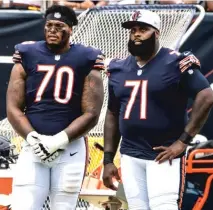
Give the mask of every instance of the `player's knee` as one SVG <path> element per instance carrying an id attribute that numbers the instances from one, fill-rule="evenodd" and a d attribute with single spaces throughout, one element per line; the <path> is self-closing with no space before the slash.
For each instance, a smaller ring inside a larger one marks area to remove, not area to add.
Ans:
<path id="1" fill-rule="evenodd" d="M 71 164 L 66 166 L 65 166 L 62 174 L 61 183 L 62 181 L 61 186 L 62 187 L 61 191 L 69 193 L 76 193 L 80 192 L 81 187 L 83 178 L 83 175 L 82 166 L 78 165 Z"/>
<path id="2" fill-rule="evenodd" d="M 156 196 L 152 198 L 149 199 L 149 205 L 151 210 L 163 210 L 167 209 L 172 210 L 178 210 L 178 206 L 177 195 L 175 194 L 170 194 L 172 195 L 165 194 L 167 195 Z"/>
<path id="3" fill-rule="evenodd" d="M 74 193 L 60 192 L 52 192 L 50 196 L 51 200 L 51 210 L 75 210 L 77 203 L 78 197 L 78 193 Z"/>
<path id="4" fill-rule="evenodd" d="M 51 188 L 51 192 L 50 196 L 51 200 L 51 209 L 54 210 L 75 210 L 82 183 L 84 171 L 84 165 L 76 164 L 70 164 L 65 166 L 64 166 L 62 172 L 61 170 L 60 180 L 58 185 Z"/>
<path id="5" fill-rule="evenodd" d="M 59 202 L 55 203 L 54 202 L 54 206 L 51 205 L 51 209 L 54 210 L 75 210 L 75 206 L 73 206 L 69 203 Z"/>
<path id="6" fill-rule="evenodd" d="M 148 210 L 149 208 L 148 202 L 146 202 L 138 198 L 134 198 L 136 199 L 128 199 L 128 209 L 131 210 Z"/>
<path id="7" fill-rule="evenodd" d="M 32 186 L 15 186 L 13 189 L 13 191 L 11 197 L 11 205 L 13 210 L 22 210 L 20 209 L 27 210 L 34 210 L 41 209 L 44 202 L 47 197 L 48 193 L 48 190 L 43 188 Z"/>
<path id="8" fill-rule="evenodd" d="M 31 193 L 24 193 L 20 194 L 19 192 L 14 191 L 11 197 L 12 198 L 11 201 L 11 206 L 13 210 L 18 210 L 23 209 L 28 210 L 32 210 L 34 205 L 33 196 Z M 22 195 L 23 197 L 24 195 L 24 201 L 23 199 Z"/>

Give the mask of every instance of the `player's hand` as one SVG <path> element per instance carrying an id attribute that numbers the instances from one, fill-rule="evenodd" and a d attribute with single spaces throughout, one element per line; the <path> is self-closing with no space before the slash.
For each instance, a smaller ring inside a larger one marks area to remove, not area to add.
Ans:
<path id="1" fill-rule="evenodd" d="M 43 135 L 39 136 L 39 140 L 40 140 L 37 144 L 33 145 L 34 153 L 43 160 L 45 159 L 55 152 L 60 149 L 65 149 L 69 141 L 67 134 L 63 131 L 53 136 L 49 136 Z"/>
<path id="2" fill-rule="evenodd" d="M 113 183 L 113 177 L 117 178 L 115 179 L 119 181 L 120 181 L 120 177 L 118 171 L 118 170 L 114 164 L 112 163 L 108 163 L 110 164 L 106 164 L 104 167 L 103 178 L 103 182 L 106 187 L 111 189 L 113 190 L 117 190 L 117 188 Z"/>
<path id="3" fill-rule="evenodd" d="M 168 147 L 162 146 L 152 148 L 155 150 L 161 150 L 162 152 L 156 157 L 155 161 L 159 163 L 159 164 L 164 162 L 168 160 L 169 160 L 171 166 L 172 162 L 172 160 L 179 155 L 185 151 L 188 145 L 186 144 L 185 144 L 179 140 L 175 141 L 171 146 Z"/>
<path id="4" fill-rule="evenodd" d="M 47 164 L 53 161 L 60 155 L 61 151 L 64 151 L 62 150 L 58 150 L 52 154 L 43 160 L 42 159 L 42 163 Z"/>
<path id="5" fill-rule="evenodd" d="M 30 132 L 27 136 L 26 139 L 26 140 L 30 146 L 32 146 L 36 144 L 37 142 L 38 144 L 40 134 L 39 134 L 35 131 Z"/>

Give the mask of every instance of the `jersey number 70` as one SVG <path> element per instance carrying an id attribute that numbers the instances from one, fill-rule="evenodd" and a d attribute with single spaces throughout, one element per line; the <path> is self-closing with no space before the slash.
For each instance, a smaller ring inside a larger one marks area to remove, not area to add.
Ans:
<path id="1" fill-rule="evenodd" d="M 59 68 L 58 67 L 57 72 L 55 78 L 55 83 L 53 93 L 54 98 L 58 103 L 67 104 L 70 100 L 72 96 L 74 80 L 74 73 L 73 69 L 67 66 L 63 66 Z M 35 102 L 37 102 L 41 101 L 42 97 L 47 86 L 55 70 L 55 65 L 38 65 L 37 70 L 37 71 L 44 72 L 46 73 L 37 91 Z M 65 72 L 67 75 L 67 83 L 65 97 L 62 98 L 61 95 L 62 79 Z"/>
<path id="2" fill-rule="evenodd" d="M 129 119 L 132 109 L 139 91 L 140 89 L 140 119 L 146 119 L 147 111 L 147 91 L 148 81 L 146 80 L 127 80 L 125 83 L 124 87 L 132 87 L 132 91 L 127 105 L 126 108 L 124 116 L 124 119 Z"/>

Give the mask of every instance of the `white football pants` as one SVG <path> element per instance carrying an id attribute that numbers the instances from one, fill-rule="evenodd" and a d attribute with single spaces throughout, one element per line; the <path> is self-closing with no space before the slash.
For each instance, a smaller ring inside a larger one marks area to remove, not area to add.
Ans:
<path id="1" fill-rule="evenodd" d="M 159 164 L 154 161 L 146 160 L 135 158 L 125 155 L 121 155 L 121 169 L 123 185 L 126 197 L 128 204 L 129 210 L 177 210 L 181 209 L 185 178 L 185 161 L 184 157 L 175 159 L 172 161 L 172 165 L 169 164 L 169 161 Z"/>
<path id="2" fill-rule="evenodd" d="M 35 156 L 31 149 L 29 145 L 25 145 L 22 150 L 19 156 L 16 166 L 13 179 L 12 200 L 12 210 L 41 210 L 42 207 L 48 195 L 50 196 L 51 210 L 74 210 L 76 207 L 77 201 L 81 188 L 85 171 L 86 165 L 87 154 L 86 143 L 84 138 L 79 139 L 74 141 L 68 145 L 68 146 L 51 164 L 45 165 L 41 162 L 39 158 Z"/>

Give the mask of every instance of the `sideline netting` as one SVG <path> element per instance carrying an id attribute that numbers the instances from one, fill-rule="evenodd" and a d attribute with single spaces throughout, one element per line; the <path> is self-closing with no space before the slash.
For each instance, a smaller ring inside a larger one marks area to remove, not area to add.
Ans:
<path id="1" fill-rule="evenodd" d="M 128 55 L 127 44 L 129 37 L 129 31 L 122 28 L 121 23 L 129 19 L 130 17 L 136 9 L 147 9 L 158 13 L 161 19 L 160 42 L 162 46 L 174 49 L 178 49 L 184 35 L 189 36 L 186 32 L 194 16 L 196 10 L 196 6 L 186 5 L 121 5 L 117 6 L 113 5 L 114 6 L 108 6 L 87 10 L 78 16 L 79 22 L 78 26 L 74 28 L 73 35 L 71 40 L 75 43 L 81 43 L 101 49 L 103 51 L 107 58 L 124 58 Z M 102 161 L 103 155 L 101 150 L 97 149 L 97 145 L 103 145 L 103 128 L 107 105 L 107 77 L 105 73 L 102 73 L 105 95 L 102 109 L 98 124 L 92 129 L 88 135 L 89 139 L 89 156 L 90 160 L 87 169 L 86 177 L 92 177 L 95 179 L 100 179 L 102 167 Z M 20 143 L 22 140 L 11 127 L 6 118 L 0 122 L 0 134 L 8 138 L 17 148 L 17 152 L 20 152 L 21 147 Z M 93 209 L 87 201 L 79 200 L 78 205 L 78 209 Z M 45 202 L 43 210 L 50 209 L 49 198 Z M 115 162 L 118 167 L 119 164 L 119 154 L 117 153 Z M 95 188 L 97 190 L 101 188 L 100 182 Z"/>

